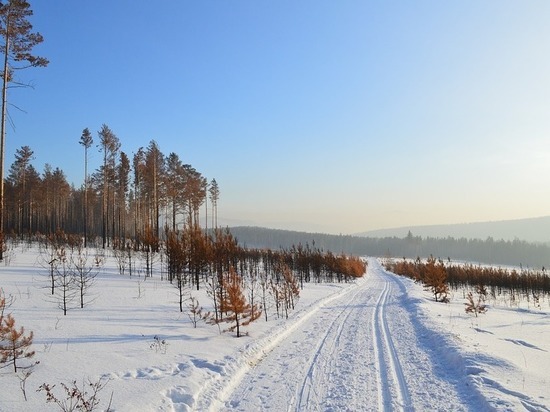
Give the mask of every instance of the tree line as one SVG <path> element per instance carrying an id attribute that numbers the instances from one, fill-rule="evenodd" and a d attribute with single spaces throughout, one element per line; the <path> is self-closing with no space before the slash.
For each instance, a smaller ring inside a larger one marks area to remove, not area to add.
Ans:
<path id="1" fill-rule="evenodd" d="M 481 291 L 494 299 L 498 296 L 505 295 L 509 297 L 512 302 L 525 298 L 528 302 L 533 301 L 535 305 L 539 305 L 544 298 L 550 299 L 550 277 L 545 268 L 538 270 L 522 269 L 518 270 L 468 264 L 455 264 L 431 257 L 424 261 L 419 258 L 414 260 L 402 259 L 387 259 L 385 263 L 386 269 L 400 275 L 408 277 L 423 284 L 428 289 L 433 292 L 435 300 L 446 302 L 449 289 L 457 290 L 466 289 Z"/>
<path id="2" fill-rule="evenodd" d="M 247 294 L 241 301 L 255 309 L 257 315 L 263 310 L 267 320 L 268 308 L 275 308 L 277 316 L 288 315 L 305 284 L 327 282 L 347 282 L 364 275 L 367 265 L 362 259 L 344 255 L 337 255 L 299 244 L 288 250 L 250 249 L 241 247 L 228 229 L 218 229 L 207 232 L 198 226 L 186 226 L 183 230 L 173 231 L 167 228 L 165 234 L 166 240 L 159 242 L 153 235 L 140 242 L 133 240 L 115 244 L 110 252 L 115 261 L 120 274 L 147 279 L 156 276 L 170 284 L 177 289 L 179 312 L 185 312 L 188 301 L 195 291 L 205 290 L 212 300 L 212 318 L 218 321 L 226 316 L 228 292 Z M 37 262 L 43 267 L 47 278 L 47 286 L 49 298 L 67 315 L 68 309 L 83 308 L 91 303 L 89 290 L 95 285 L 95 278 L 105 262 L 107 254 L 103 248 L 84 248 L 83 237 L 58 231 L 53 234 L 35 236 L 32 241 L 39 245 L 40 256 Z"/>
<path id="3" fill-rule="evenodd" d="M 164 232 L 165 240 L 161 240 L 149 229 L 142 238 L 115 239 L 109 248 L 85 248 L 82 235 L 66 233 L 59 229 L 55 233 L 30 235 L 25 241 L 38 244 L 40 252 L 38 262 L 44 269 L 49 301 L 57 305 L 65 317 L 73 309 L 83 309 L 93 303 L 93 290 L 96 277 L 104 263 L 108 252 L 115 259 L 120 275 L 140 277 L 144 280 L 156 276 L 176 289 L 178 298 L 178 311 L 187 313 L 194 327 L 201 321 L 217 326 L 222 333 L 222 324 L 229 324 L 224 331 L 235 331 L 237 337 L 242 336 L 242 328 L 263 316 L 267 322 L 268 317 L 287 318 L 299 300 L 300 292 L 306 283 L 335 282 L 347 282 L 362 276 L 366 270 L 366 262 L 359 258 L 323 251 L 317 248 L 299 244 L 286 250 L 254 249 L 241 247 L 228 229 L 204 230 L 196 223 L 175 231 L 165 225 Z M 33 332 L 26 333 L 24 327 L 18 327 L 12 314 L 5 312 L 10 303 L 0 287 L 0 367 L 11 366 L 21 382 L 21 389 L 26 400 L 25 384 L 38 362 L 31 360 L 36 353 L 32 350 Z M 211 302 L 209 311 L 204 310 L 193 291 L 204 289 Z M 23 244 L 17 236 L 9 240 L 13 247 Z M 49 386 L 45 384 L 41 388 L 47 392 Z M 162 340 L 155 343 L 162 347 Z"/>
<path id="4" fill-rule="evenodd" d="M 295 243 L 315 243 L 319 248 L 336 253 L 345 253 L 359 256 L 404 257 L 411 259 L 418 257 L 427 258 L 431 255 L 447 260 L 449 258 L 454 261 L 466 261 L 478 263 L 520 266 L 534 268 L 550 267 L 550 245 L 541 243 L 532 243 L 517 239 L 511 241 L 507 240 L 497 240 L 489 237 L 485 240 L 447 237 L 441 238 L 415 236 L 411 233 L 404 237 L 386 237 L 382 238 L 302 232 L 254 227 L 234 227 L 230 229 L 242 244 L 256 247 L 277 248 L 289 248 Z"/>
<path id="5" fill-rule="evenodd" d="M 175 152 L 164 155 L 155 141 L 151 141 L 147 147 L 140 147 L 131 157 L 122 150 L 119 139 L 107 125 L 103 125 L 98 133 L 99 149 L 102 154 L 102 165 L 88 175 L 88 155 L 94 141 L 88 128 L 84 129 L 79 142 L 84 148 L 85 183 L 77 188 L 69 184 L 63 171 L 46 164 L 42 173 L 38 172 L 32 163 L 34 152 L 28 145 L 17 150 L 5 183 L 5 234 L 23 236 L 38 233 L 49 234 L 58 231 L 82 234 L 85 242 L 100 238 L 102 247 L 110 246 L 115 241 L 124 243 L 128 239 L 142 239 L 151 232 L 156 238 L 160 238 L 167 227 L 174 231 L 188 225 L 195 226 L 199 224 L 201 207 L 206 204 L 206 226 L 210 219 L 212 226 L 217 226 L 217 204 L 220 191 L 215 178 L 208 182 L 204 176 L 189 164 L 185 164 Z M 211 218 L 208 217 L 208 201 L 211 206 Z"/>
<path id="6" fill-rule="evenodd" d="M 49 63 L 46 58 L 33 54 L 33 48 L 44 41 L 39 32 L 35 32 L 29 19 L 33 14 L 29 2 L 24 0 L 0 1 L 0 51 L 3 55 L 2 76 L 2 106 L 0 124 L 0 261 L 5 250 L 5 235 L 30 235 L 36 233 L 52 234 L 59 230 L 68 233 L 83 233 L 85 243 L 100 236 L 103 249 L 115 239 L 140 238 L 150 231 L 158 238 L 165 226 L 171 226 L 172 230 L 183 224 L 194 225 L 198 223 L 200 207 L 206 203 L 209 193 L 213 208 L 212 224 L 217 225 L 217 199 L 220 192 L 215 179 L 210 182 L 189 164 L 184 164 L 176 153 L 163 154 L 154 140 L 145 148 L 141 147 L 131 156 L 121 149 L 120 139 L 105 123 L 97 133 L 97 145 L 102 155 L 102 165 L 90 175 L 88 172 L 88 154 L 94 143 L 93 135 L 87 127 L 83 130 L 79 142 L 84 150 L 84 184 L 78 188 L 71 186 L 62 170 L 47 164 L 40 174 L 32 164 L 34 152 L 30 146 L 23 146 L 16 151 L 15 159 L 5 178 L 4 171 L 6 123 L 8 116 L 8 88 L 26 86 L 16 75 L 22 69 L 33 67 L 46 67 Z"/>

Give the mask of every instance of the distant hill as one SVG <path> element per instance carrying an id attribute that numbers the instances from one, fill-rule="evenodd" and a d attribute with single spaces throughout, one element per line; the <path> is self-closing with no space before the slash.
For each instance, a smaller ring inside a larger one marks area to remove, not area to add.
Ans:
<path id="1" fill-rule="evenodd" d="M 338 254 L 342 252 L 356 256 L 405 257 L 413 258 L 433 256 L 456 261 L 465 261 L 479 263 L 520 266 L 532 268 L 550 267 L 550 244 L 540 242 L 535 243 L 517 239 L 512 240 L 502 240 L 494 237 L 482 239 L 476 238 L 469 239 L 465 237 L 422 237 L 416 233 L 412 236 L 407 236 L 407 231 L 404 235 L 396 236 L 376 237 L 372 236 L 368 237 L 301 232 L 266 228 L 241 226 L 228 228 L 241 246 L 253 248 L 288 249 L 300 244 L 304 246 L 331 252 Z"/>
<path id="2" fill-rule="evenodd" d="M 550 242 L 550 216 L 543 217 L 511 220 L 443 225 L 415 226 L 407 226 L 396 228 L 369 231 L 356 234 L 356 236 L 371 237 L 406 237 L 409 231 L 415 236 L 443 238 L 447 237 L 473 239 L 480 239 L 484 240 L 490 237 L 496 240 L 512 240 L 517 239 L 529 242 Z"/>

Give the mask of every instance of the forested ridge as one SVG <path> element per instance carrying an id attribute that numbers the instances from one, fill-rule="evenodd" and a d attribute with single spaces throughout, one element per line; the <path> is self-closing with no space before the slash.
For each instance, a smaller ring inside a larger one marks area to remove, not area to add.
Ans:
<path id="1" fill-rule="evenodd" d="M 231 231 L 242 245 L 253 247 L 282 248 L 288 248 L 295 244 L 312 244 L 321 249 L 335 253 L 344 253 L 361 256 L 400 257 L 414 258 L 418 257 L 426 258 L 432 255 L 439 258 L 489 264 L 521 266 L 525 268 L 541 268 L 550 266 L 550 248 L 547 244 L 531 243 L 517 239 L 512 241 L 506 240 L 497 240 L 492 238 L 482 239 L 419 237 L 410 233 L 405 237 L 385 237 L 381 238 L 301 232 L 253 227 L 232 227 Z"/>

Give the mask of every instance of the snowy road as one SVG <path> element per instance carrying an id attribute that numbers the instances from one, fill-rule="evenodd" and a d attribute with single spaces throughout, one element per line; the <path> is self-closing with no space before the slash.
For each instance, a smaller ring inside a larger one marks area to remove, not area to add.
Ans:
<path id="1" fill-rule="evenodd" d="M 481 406 L 476 401 L 477 393 L 453 373 L 448 373 L 434 351 L 437 341 L 422 334 L 422 329 L 417 327 L 414 317 L 403 303 L 405 290 L 399 278 L 386 273 L 376 260 L 371 260 L 366 278 L 340 297 L 316 309 L 308 319 L 300 323 L 267 353 L 230 382 L 231 390 L 220 399 L 223 410 L 255 411 L 266 410 L 310 411 L 403 410 L 479 410 Z"/>

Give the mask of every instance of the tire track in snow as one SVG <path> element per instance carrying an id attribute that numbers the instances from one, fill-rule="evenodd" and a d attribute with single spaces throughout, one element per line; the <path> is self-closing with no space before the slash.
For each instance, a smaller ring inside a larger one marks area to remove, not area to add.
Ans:
<path id="1" fill-rule="evenodd" d="M 372 328 L 374 336 L 374 348 L 377 365 L 378 378 L 377 382 L 378 388 L 378 410 L 394 410 L 397 408 L 404 411 L 413 410 L 406 380 L 390 333 L 386 316 L 386 307 L 391 286 L 392 281 L 386 277 L 382 278 L 379 271 L 377 274 L 384 283 L 384 287 L 377 300 L 372 319 Z M 397 405 L 393 404 L 392 399 L 396 399 Z M 390 379 L 394 385 L 390 387 Z"/>
<path id="2" fill-rule="evenodd" d="M 351 284 L 339 291 L 320 300 L 301 310 L 294 319 L 282 325 L 271 334 L 261 339 L 257 344 L 253 344 L 242 353 L 240 361 L 234 360 L 229 360 L 226 368 L 228 371 L 211 380 L 195 395 L 196 403 L 194 406 L 197 410 L 202 410 L 219 411 L 228 400 L 233 392 L 233 395 L 243 378 L 250 370 L 260 363 L 267 357 L 296 331 L 304 325 L 330 303 L 339 299 L 352 293 L 357 293 Z"/>
<path id="3" fill-rule="evenodd" d="M 308 369 L 297 395 L 296 404 L 296 410 L 301 411 L 320 406 L 319 397 L 314 388 L 324 388 L 323 382 L 327 374 L 331 370 L 325 365 L 331 360 L 339 345 L 344 326 L 352 313 L 350 309 L 351 304 L 347 304 L 332 321 L 320 343 L 316 348 Z M 350 301 L 353 302 L 360 291 L 356 291 Z M 313 400 L 310 395 L 313 391 L 314 395 Z M 319 368 L 320 374 L 315 373 Z M 333 334 L 333 332 L 336 325 L 336 330 Z"/>
<path id="4" fill-rule="evenodd" d="M 418 320 L 410 317 L 405 288 L 399 279 L 385 272 L 376 259 L 369 259 L 369 272 L 354 288 L 317 306 L 285 332 L 276 336 L 269 346 L 263 348 L 263 355 L 249 358 L 248 367 L 240 369 L 229 381 L 229 385 L 219 391 L 216 403 L 209 403 L 210 410 L 253 411 L 347 411 L 358 410 L 371 411 L 454 410 L 458 411 L 483 410 L 469 387 L 458 387 L 455 377 L 444 372 L 445 365 L 425 351 L 423 338 L 417 334 Z M 432 336 L 427 343 L 432 346 L 436 337 Z"/>
<path id="5" fill-rule="evenodd" d="M 324 404 L 327 400 L 327 388 L 330 379 L 344 372 L 334 367 L 333 363 L 337 360 L 347 361 L 351 366 L 347 369 L 354 369 L 356 365 L 355 358 L 350 362 L 348 351 L 342 347 L 348 340 L 353 338 L 355 320 L 351 317 L 359 311 L 372 310 L 372 304 L 368 309 L 365 300 L 365 288 L 361 286 L 330 304 L 326 303 L 318 309 L 314 323 L 303 325 L 287 337 L 293 344 L 282 342 L 256 364 L 238 388 L 234 388 L 233 393 L 225 399 L 225 410 L 266 410 L 276 406 L 277 410 L 295 411 L 312 410 L 342 410 L 327 408 Z M 364 396 L 364 387 L 350 389 L 355 390 L 354 397 Z M 270 378 L 266 388 L 263 378 L 268 375 L 279 381 L 274 383 Z M 359 341 L 357 350 L 364 350 L 364 344 L 368 341 Z M 367 374 L 366 367 L 355 373 Z M 366 300 L 371 301 L 373 296 L 369 293 Z M 364 318 L 368 323 L 369 316 Z M 283 375 L 282 379 L 274 378 Z M 340 355 L 344 354 L 344 360 Z"/>

